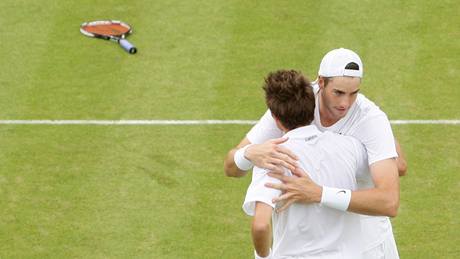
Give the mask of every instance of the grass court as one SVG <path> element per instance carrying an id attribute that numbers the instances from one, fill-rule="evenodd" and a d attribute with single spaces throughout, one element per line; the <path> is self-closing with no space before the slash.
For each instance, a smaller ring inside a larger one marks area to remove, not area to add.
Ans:
<path id="1" fill-rule="evenodd" d="M 314 80 L 322 57 L 330 49 L 344 47 L 355 50 L 363 59 L 365 74 L 361 91 L 383 109 L 391 119 L 460 119 L 460 89 L 457 85 L 460 72 L 459 2 L 450 0 L 430 1 L 331 1 L 244 1 L 238 0 L 184 1 L 109 0 L 105 1 L 1 0 L 0 8 L 0 120 L 117 120 L 121 119 L 172 120 L 256 120 L 266 111 L 261 84 L 267 72 L 283 68 L 298 69 Z M 251 125 L 184 125 L 130 126 L 62 125 L 2 125 L 0 131 L 0 258 L 252 258 L 253 252 L 250 234 L 250 218 L 244 215 L 241 206 L 250 178 L 232 179 L 223 176 L 223 159 L 229 149 L 238 143 Z M 401 258 L 460 258 L 460 222 L 459 125 L 393 125 L 393 129 L 405 152 L 409 163 L 408 175 L 401 179 L 401 202 L 399 214 L 392 222 Z M 96 19 L 117 19 L 131 24 L 135 31 L 128 39 L 138 47 L 137 55 L 129 55 L 112 42 L 87 38 L 79 33 L 79 24 Z"/>

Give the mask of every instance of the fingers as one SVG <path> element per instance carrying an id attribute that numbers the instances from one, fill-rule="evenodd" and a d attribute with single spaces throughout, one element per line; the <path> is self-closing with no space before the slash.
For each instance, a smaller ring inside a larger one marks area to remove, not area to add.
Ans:
<path id="1" fill-rule="evenodd" d="M 277 146 L 276 146 L 272 152 L 271 154 L 271 158 L 272 162 L 276 164 L 284 167 L 287 168 L 292 171 L 297 165 L 298 157 L 292 152 L 288 149 L 283 147 Z"/>
<path id="2" fill-rule="evenodd" d="M 288 156 L 281 153 L 275 152 L 272 154 L 272 158 L 270 160 L 271 163 L 284 167 L 292 171 L 293 170 L 294 170 L 297 165 L 297 161 L 292 159 Z"/>
<path id="3" fill-rule="evenodd" d="M 279 190 L 284 191 L 286 190 L 286 186 L 283 184 L 267 183 L 263 186 L 270 188 Z"/>
<path id="4" fill-rule="evenodd" d="M 284 161 L 286 160 L 273 158 L 272 160 L 271 158 L 271 163 L 279 167 L 283 167 L 288 169 L 290 170 L 294 170 L 296 165 L 294 161 L 294 164 Z"/>
<path id="5" fill-rule="evenodd" d="M 292 151 L 286 148 L 281 146 L 277 146 L 276 149 L 279 152 L 286 156 L 290 159 L 296 161 L 300 160 L 299 159 Z"/>
<path id="6" fill-rule="evenodd" d="M 283 167 L 277 166 L 276 165 L 275 169 L 270 170 L 268 171 L 276 174 L 280 174 L 283 175 L 285 170 Z"/>
<path id="7" fill-rule="evenodd" d="M 277 208 L 276 211 L 278 213 L 279 213 L 285 210 L 293 203 L 294 203 L 294 200 L 288 200 L 281 208 Z"/>
<path id="8" fill-rule="evenodd" d="M 267 163 L 265 167 L 263 167 L 266 171 L 272 173 L 282 175 L 284 175 L 285 171 L 285 168 L 281 165 Z"/>
<path id="9" fill-rule="evenodd" d="M 283 194 L 278 197 L 272 199 L 272 201 L 273 203 L 277 203 L 281 201 L 289 199 L 293 194 L 291 193 L 285 193 Z"/>
<path id="10" fill-rule="evenodd" d="M 296 155 L 285 147 L 281 147 L 278 145 L 285 142 L 289 139 L 285 137 L 266 141 L 262 144 L 255 144 L 251 146 L 246 150 L 245 155 L 252 163 L 259 167 L 261 167 L 266 169 L 273 170 L 275 166 L 280 167 L 284 167 L 290 170 L 294 170 L 297 165 L 297 161 L 298 159 Z"/>
<path id="11" fill-rule="evenodd" d="M 305 177 L 310 178 L 306 172 L 301 168 L 300 167 L 296 167 L 292 172 L 292 174 L 298 177 Z"/>
<path id="12" fill-rule="evenodd" d="M 282 138 L 273 139 L 269 142 L 272 142 L 274 144 L 281 144 L 287 141 L 289 139 L 286 137 L 280 137 Z"/>

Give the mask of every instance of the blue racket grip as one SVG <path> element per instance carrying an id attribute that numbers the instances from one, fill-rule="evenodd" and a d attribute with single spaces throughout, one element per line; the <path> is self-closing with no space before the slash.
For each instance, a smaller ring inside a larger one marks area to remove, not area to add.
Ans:
<path id="1" fill-rule="evenodd" d="M 125 39 L 121 39 L 120 38 L 119 43 L 123 49 L 125 49 L 128 53 L 133 54 L 135 54 L 137 51 L 136 47 L 129 42 Z"/>

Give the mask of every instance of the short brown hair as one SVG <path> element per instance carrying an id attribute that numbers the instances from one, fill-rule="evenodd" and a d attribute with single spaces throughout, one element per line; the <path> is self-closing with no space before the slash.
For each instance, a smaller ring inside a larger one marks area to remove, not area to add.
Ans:
<path id="1" fill-rule="evenodd" d="M 308 125 L 312 122 L 314 117 L 315 101 L 314 93 L 309 80 L 301 74 L 301 72 L 293 70 L 280 70 L 278 71 L 269 73 L 265 80 L 263 88 L 265 92 L 266 103 L 272 114 L 275 117 L 280 121 L 283 126 L 290 130 L 303 126 Z"/>

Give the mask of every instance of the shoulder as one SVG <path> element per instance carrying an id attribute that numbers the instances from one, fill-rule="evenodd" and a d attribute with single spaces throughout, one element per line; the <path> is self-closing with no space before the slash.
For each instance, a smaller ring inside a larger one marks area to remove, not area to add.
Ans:
<path id="1" fill-rule="evenodd" d="M 360 132 L 360 129 L 364 129 L 371 128 L 377 129 L 378 127 L 385 126 L 390 124 L 387 116 L 384 111 L 383 111 L 372 101 L 362 94 L 358 94 L 355 110 L 353 111 L 354 115 L 354 120 L 356 124 L 356 131 Z"/>
<path id="2" fill-rule="evenodd" d="M 359 110 L 362 114 L 356 120 L 356 125 L 350 135 L 357 138 L 365 147 L 368 158 L 368 163 L 371 164 L 377 161 L 397 156 L 395 148 L 394 138 L 390 122 L 386 114 L 372 102 L 360 94 L 359 102 L 357 103 Z"/>
<path id="3" fill-rule="evenodd" d="M 363 117 L 364 116 L 368 116 L 385 115 L 385 113 L 372 101 L 362 94 L 358 94 L 356 101 L 357 108 Z"/>
<path id="4" fill-rule="evenodd" d="M 366 152 L 361 142 L 356 138 L 352 136 L 345 135 L 334 133 L 335 132 L 326 131 L 322 136 L 321 140 L 323 145 L 326 145 L 330 147 L 329 150 L 334 150 L 338 153 L 342 153 L 344 152 L 354 156 L 358 153 Z"/>

